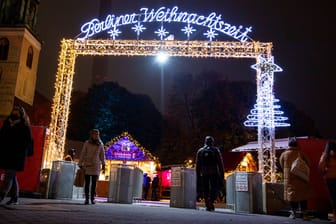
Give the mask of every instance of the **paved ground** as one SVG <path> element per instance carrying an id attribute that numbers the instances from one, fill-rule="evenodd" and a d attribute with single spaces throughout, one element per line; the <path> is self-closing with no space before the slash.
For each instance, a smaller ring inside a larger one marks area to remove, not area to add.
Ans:
<path id="1" fill-rule="evenodd" d="M 249 223 L 264 224 L 291 223 L 330 223 L 326 220 L 321 220 L 315 218 L 308 222 L 301 219 L 292 220 L 287 217 L 256 214 L 235 213 L 231 210 L 222 208 L 218 208 L 213 212 L 209 212 L 200 206 L 196 209 L 174 208 L 169 206 L 168 202 L 144 202 L 129 204 L 108 203 L 102 200 L 94 205 L 84 205 L 82 200 L 67 200 L 45 199 L 20 198 L 20 205 L 5 205 L 7 198 L 0 204 L 0 224 L 33 224 L 37 223 L 56 224 L 105 224 L 109 223 L 126 224 L 159 224 L 190 224 L 214 224 L 219 223 L 223 224 L 230 223 Z"/>

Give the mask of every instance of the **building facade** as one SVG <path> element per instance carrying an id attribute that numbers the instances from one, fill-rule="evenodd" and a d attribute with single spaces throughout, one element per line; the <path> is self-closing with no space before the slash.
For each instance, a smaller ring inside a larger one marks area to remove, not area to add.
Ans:
<path id="1" fill-rule="evenodd" d="M 39 55 L 41 48 L 41 43 L 36 33 L 36 23 L 39 0 L 0 0 L 0 117 L 5 117 L 10 113 L 15 101 L 18 100 L 23 102 L 29 105 L 33 104 L 37 74 Z"/>

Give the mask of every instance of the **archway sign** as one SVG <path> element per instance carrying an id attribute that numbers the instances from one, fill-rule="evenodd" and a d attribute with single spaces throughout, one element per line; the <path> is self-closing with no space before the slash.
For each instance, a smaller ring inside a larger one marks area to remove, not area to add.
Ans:
<path id="1" fill-rule="evenodd" d="M 265 43 L 254 41 L 247 35 L 252 32 L 252 27 L 236 26 L 230 24 L 222 19 L 222 15 L 213 12 L 208 15 L 202 15 L 182 11 L 176 6 L 172 8 L 162 7 L 156 9 L 142 8 L 136 13 L 120 15 L 109 14 L 101 20 L 97 18 L 92 19 L 82 25 L 81 32 L 76 39 L 62 39 L 61 45 L 51 117 L 49 140 L 46 146 L 43 163 L 44 168 L 50 168 L 52 161 L 63 159 L 67 126 L 75 68 L 76 57 L 80 55 L 87 55 L 91 56 L 102 55 L 118 56 L 122 55 L 131 56 L 154 56 L 163 51 L 170 56 L 181 57 L 214 58 L 256 58 L 256 64 L 250 66 L 256 70 L 257 90 L 257 96 L 256 103 L 244 124 L 251 127 L 258 127 L 258 156 L 259 170 L 262 174 L 265 182 L 276 182 L 275 127 L 288 126 L 287 118 L 283 117 L 273 93 L 273 78 L 274 72 L 282 71 L 280 67 L 275 64 L 272 54 L 272 43 Z M 172 31 L 181 32 L 186 36 L 185 40 L 175 40 L 172 32 L 167 30 L 167 26 L 173 23 L 181 26 L 180 30 L 175 29 Z M 127 40 L 117 39 L 127 27 L 132 29 L 137 37 L 133 40 Z M 157 40 L 142 40 L 141 35 L 145 32 L 152 32 Z M 204 40 L 191 40 L 195 33 L 203 30 Z M 97 34 L 105 32 L 111 37 L 107 39 L 93 39 Z M 236 41 L 215 41 L 219 36 L 226 36 Z M 157 29 L 152 31 L 147 27 L 150 22 L 153 26 L 157 25 Z"/>

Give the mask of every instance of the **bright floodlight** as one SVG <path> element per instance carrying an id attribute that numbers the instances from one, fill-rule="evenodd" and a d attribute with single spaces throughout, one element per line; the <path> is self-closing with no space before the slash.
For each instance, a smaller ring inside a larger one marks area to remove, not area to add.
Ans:
<path id="1" fill-rule="evenodd" d="M 161 64 L 163 64 L 167 61 L 169 56 L 168 56 L 166 52 L 164 52 L 160 51 L 162 52 L 158 52 L 157 56 L 155 57 L 157 57 L 157 61 Z"/>

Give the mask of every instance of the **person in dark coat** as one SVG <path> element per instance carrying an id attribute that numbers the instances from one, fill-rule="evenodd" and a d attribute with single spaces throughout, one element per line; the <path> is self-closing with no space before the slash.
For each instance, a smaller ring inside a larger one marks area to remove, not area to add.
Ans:
<path id="1" fill-rule="evenodd" d="M 10 200 L 6 203 L 7 205 L 14 204 L 18 204 L 19 190 L 19 186 L 16 174 L 19 171 L 23 171 L 24 169 L 26 158 L 28 156 L 32 156 L 33 152 L 33 142 L 31 129 L 29 119 L 23 107 L 15 106 L 12 111 L 10 115 L 6 118 L 0 130 L 0 143 L 1 141 L 0 150 L 1 154 L 0 161 L 0 168 L 5 170 L 5 176 L 4 181 L 0 190 L 0 202 L 4 199 L 5 196 L 9 196 Z"/>
<path id="2" fill-rule="evenodd" d="M 218 196 L 219 193 L 222 188 L 224 181 L 224 166 L 221 154 L 218 148 L 214 146 L 214 138 L 210 136 L 206 136 L 205 141 L 205 145 L 197 151 L 196 160 L 196 168 L 197 190 L 197 194 L 199 198 L 204 198 L 205 202 L 206 210 L 209 211 L 214 211 L 214 202 Z"/>
<path id="3" fill-rule="evenodd" d="M 154 178 L 153 176 L 152 185 L 152 191 L 151 200 L 155 201 L 158 200 L 158 194 L 159 182 L 159 178 L 157 174 L 155 174 Z"/>
<path id="4" fill-rule="evenodd" d="M 143 196 L 144 200 L 147 200 L 148 195 L 150 187 L 151 179 L 146 172 L 145 174 L 144 172 L 143 179 Z"/>

